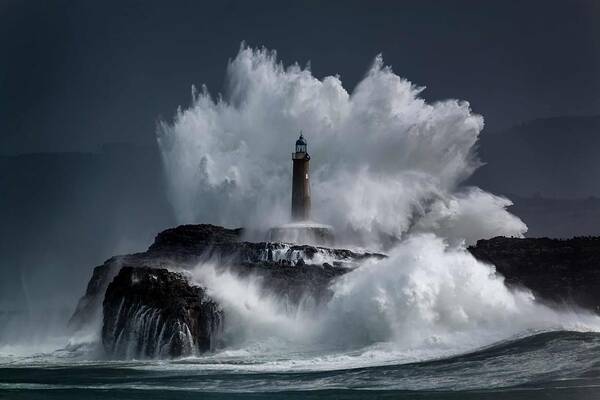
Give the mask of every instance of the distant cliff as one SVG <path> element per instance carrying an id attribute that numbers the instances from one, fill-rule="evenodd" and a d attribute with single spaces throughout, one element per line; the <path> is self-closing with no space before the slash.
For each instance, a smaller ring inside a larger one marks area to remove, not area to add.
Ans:
<path id="1" fill-rule="evenodd" d="M 488 240 L 479 240 L 476 245 L 468 249 L 478 259 L 492 264 L 496 267 L 496 271 L 505 277 L 505 283 L 510 286 L 520 286 L 528 288 L 542 300 L 549 302 L 561 304 L 574 304 L 596 311 L 600 311 L 600 237 L 583 237 L 564 240 L 543 238 L 533 239 L 525 239 L 498 237 Z"/>

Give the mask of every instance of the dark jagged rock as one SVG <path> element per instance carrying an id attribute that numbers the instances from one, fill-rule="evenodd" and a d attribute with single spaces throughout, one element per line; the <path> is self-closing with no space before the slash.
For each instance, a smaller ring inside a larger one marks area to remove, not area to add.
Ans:
<path id="1" fill-rule="evenodd" d="M 332 279 L 343 274 L 365 259 L 371 257 L 384 257 L 380 254 L 358 253 L 349 250 L 271 242 L 253 242 L 241 241 L 243 229 L 229 229 L 212 225 L 184 225 L 160 232 L 147 252 L 113 257 L 100 266 L 96 267 L 85 294 L 80 301 L 70 323 L 75 330 L 86 327 L 92 321 L 97 320 L 108 285 L 122 268 L 163 268 L 187 270 L 192 269 L 202 262 L 213 261 L 217 268 L 230 271 L 241 276 L 253 275 L 262 280 L 264 290 L 282 296 L 291 302 L 298 302 L 307 297 L 320 301 L 328 297 L 328 287 Z"/>
<path id="2" fill-rule="evenodd" d="M 155 263 L 148 259 L 141 263 L 143 253 L 124 256 L 116 256 L 109 259 L 102 265 L 95 267 L 84 296 L 79 301 L 75 311 L 69 322 L 70 328 L 75 331 L 85 328 L 94 321 L 101 317 L 102 303 L 107 288 L 109 284 L 122 267 L 137 267 L 142 266 L 165 267 L 165 264 Z"/>
<path id="3" fill-rule="evenodd" d="M 185 225 L 161 232 L 146 252 L 114 257 L 94 269 L 94 273 L 71 321 L 73 328 L 84 327 L 103 311 L 102 340 L 107 353 L 115 357 L 133 357 L 180 356 L 213 349 L 216 344 L 223 316 L 216 303 L 207 297 L 203 289 L 189 284 L 186 275 L 168 271 L 174 269 L 189 270 L 204 262 L 210 262 L 219 272 L 228 271 L 242 277 L 252 276 L 260 280 L 264 291 L 278 296 L 284 301 L 296 304 L 306 299 L 322 302 L 329 299 L 331 281 L 349 271 L 367 258 L 382 258 L 382 254 L 358 253 L 348 250 L 273 242 L 248 242 L 242 240 L 243 229 L 228 229 L 211 225 Z M 539 298 L 556 303 L 569 302 L 598 311 L 600 304 L 600 238 L 577 238 L 569 240 L 498 238 L 482 240 L 468 250 L 478 259 L 493 264 L 509 286 L 523 286 L 532 290 Z"/>
<path id="4" fill-rule="evenodd" d="M 271 228 L 268 234 L 269 240 L 273 242 L 283 242 L 302 243 L 313 244 L 315 243 L 330 246 L 335 243 L 335 238 L 333 228 L 326 225 L 311 223 L 293 223 Z"/>
<path id="5" fill-rule="evenodd" d="M 215 348 L 221 332 L 223 315 L 217 304 L 208 298 L 202 288 L 190 285 L 182 275 L 163 269 L 123 267 L 108 286 L 103 303 L 102 343 L 107 354 L 119 358 L 132 358 L 177 357 L 201 353 Z"/>
<path id="6" fill-rule="evenodd" d="M 178 262 L 184 265 L 195 264 L 202 260 L 215 259 L 225 259 L 230 262 L 244 262 L 259 263 L 265 261 L 277 261 L 286 259 L 293 264 L 303 255 L 305 262 L 309 263 L 318 254 L 341 261 L 351 262 L 374 256 L 382 257 L 380 254 L 358 253 L 347 250 L 308 245 L 297 245 L 279 242 L 250 242 L 242 240 L 243 228 L 230 229 L 208 224 L 200 225 L 184 225 L 164 231 L 158 234 L 154 242 L 144 255 L 153 259 L 167 258 Z"/>
<path id="7" fill-rule="evenodd" d="M 497 272 L 504 276 L 506 284 L 510 286 L 523 286 L 532 290 L 535 295 L 550 302 L 575 304 L 585 308 L 600 311 L 600 237 L 584 237 L 565 240 L 544 238 L 534 239 L 526 239 L 497 237 L 489 240 L 479 240 L 476 245 L 468 249 L 478 259 L 495 265 Z"/>
<path id="8" fill-rule="evenodd" d="M 195 255 L 201 254 L 211 247 L 219 248 L 232 243 L 236 243 L 240 241 L 243 230 L 242 228 L 232 229 L 228 229 L 223 227 L 207 224 L 199 225 L 183 225 L 163 231 L 157 235 L 154 242 L 147 251 L 155 254 L 163 252 L 170 253 L 190 254 Z"/>

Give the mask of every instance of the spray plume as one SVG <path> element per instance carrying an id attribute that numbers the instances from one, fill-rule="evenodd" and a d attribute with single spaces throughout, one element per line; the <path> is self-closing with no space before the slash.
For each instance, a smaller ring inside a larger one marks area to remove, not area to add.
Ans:
<path id="1" fill-rule="evenodd" d="M 167 174 L 172 202 L 181 222 L 207 222 L 260 229 L 288 221 L 291 182 L 290 152 L 298 131 L 303 130 L 308 140 L 312 160 L 313 215 L 318 221 L 332 225 L 339 231 L 349 228 L 363 232 L 399 236 L 414 232 L 432 232 L 451 241 L 472 241 L 498 235 L 521 236 L 526 230 L 524 223 L 506 211 L 510 201 L 475 188 L 465 188 L 460 185 L 481 164 L 475 152 L 476 143 L 483 126 L 483 117 L 472 113 L 468 102 L 451 100 L 428 104 L 419 95 L 423 89 L 396 75 L 378 56 L 364 78 L 351 93 L 345 90 L 339 76 L 314 77 L 309 69 L 294 64 L 286 68 L 276 57 L 276 53 L 265 49 L 253 49 L 242 45 L 238 54 L 228 65 L 225 96 L 213 99 L 205 87 L 200 94 L 194 90 L 191 108 L 178 111 L 172 123 L 160 122 L 158 130 L 158 140 Z"/>
<path id="2" fill-rule="evenodd" d="M 361 82 L 350 94 L 336 75 L 319 79 L 296 64 L 286 68 L 271 51 L 243 46 L 228 66 L 226 94 L 214 100 L 205 87 L 201 93 L 194 92 L 191 108 L 178 111 L 172 123 L 162 122 L 157 133 L 168 177 L 173 204 L 182 222 L 197 221 L 262 228 L 289 221 L 291 177 L 290 153 L 298 131 L 304 130 L 311 154 L 313 215 L 320 222 L 332 225 L 339 231 L 359 231 L 376 238 L 382 234 L 404 238 L 391 249 L 386 259 L 369 261 L 334 282 L 331 301 L 321 310 L 304 305 L 291 308 L 279 299 L 265 295 L 258 281 L 240 278 L 207 265 L 199 265 L 192 275 L 224 308 L 229 317 L 228 330 L 229 344 L 248 347 L 250 341 L 273 350 L 281 342 L 281 348 L 329 348 L 358 349 L 369 358 L 381 347 L 376 364 L 386 358 L 397 361 L 416 351 L 427 357 L 474 348 L 529 331 L 559 329 L 597 330 L 598 318 L 584 312 L 557 311 L 538 303 L 529 291 L 508 289 L 492 267 L 478 261 L 464 249 L 464 244 L 498 235 L 522 236 L 527 226 L 506 210 L 511 201 L 482 190 L 460 185 L 481 165 L 475 147 L 483 126 L 483 117 L 472 113 L 467 101 L 450 100 L 429 104 L 419 96 L 423 89 L 398 76 L 377 57 Z"/>

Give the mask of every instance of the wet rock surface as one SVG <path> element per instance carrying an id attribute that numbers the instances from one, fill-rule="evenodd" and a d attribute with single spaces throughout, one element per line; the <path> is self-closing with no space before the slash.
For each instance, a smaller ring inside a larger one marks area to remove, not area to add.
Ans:
<path id="1" fill-rule="evenodd" d="M 587 237 L 568 239 L 528 238 L 524 239 L 516 238 L 497 237 L 492 239 L 478 241 L 476 245 L 469 247 L 469 251 L 479 260 L 493 264 L 497 272 L 505 277 L 505 283 L 509 286 L 516 286 L 527 287 L 539 298 L 548 302 L 560 304 L 573 304 L 596 311 L 600 311 L 600 237 Z"/>
<path id="2" fill-rule="evenodd" d="M 251 276 L 259 280 L 263 291 L 280 296 L 284 301 L 294 304 L 308 298 L 317 303 L 327 300 L 330 295 L 329 285 L 333 279 L 347 272 L 364 260 L 371 257 L 380 258 L 382 254 L 358 253 L 348 250 L 273 242 L 248 242 L 242 240 L 243 229 L 229 229 L 212 225 L 184 225 L 160 232 L 147 252 L 113 257 L 95 268 L 85 294 L 81 299 L 70 322 L 73 330 L 84 329 L 99 318 L 103 320 L 102 336 L 105 349 L 109 355 L 117 357 L 133 354 L 144 357 L 151 357 L 166 354 L 170 355 L 187 354 L 190 346 L 186 347 L 176 341 L 163 351 L 158 344 L 150 345 L 144 341 L 150 331 L 155 341 L 159 339 L 153 332 L 157 329 L 153 322 L 139 322 L 154 318 L 158 309 L 172 316 L 169 323 L 181 326 L 187 326 L 195 337 L 204 333 L 191 329 L 189 320 L 183 317 L 184 313 L 176 313 L 171 307 L 188 310 L 190 306 L 188 295 L 193 292 L 206 299 L 205 293 L 197 288 L 189 290 L 185 277 L 168 271 L 191 270 L 201 263 L 210 263 L 215 269 L 230 272 L 242 277 Z M 139 332 L 126 341 L 118 341 L 120 332 L 129 335 L 140 330 L 145 331 L 143 335 Z M 211 348 L 203 338 L 192 347 L 200 350 Z M 130 284 L 135 275 L 143 284 L 136 285 Z M 137 325 L 125 326 L 126 319 L 133 319 Z M 161 297 L 160 303 L 156 303 L 155 297 Z M 123 308 L 119 309 L 120 301 L 124 301 Z"/>
<path id="3" fill-rule="evenodd" d="M 178 357 L 199 354 L 215 348 L 221 335 L 223 323 L 223 313 L 217 304 L 209 298 L 201 287 L 190 285 L 184 276 L 164 269 L 123 267 L 108 286 L 103 303 L 102 344 L 107 355 L 117 358 L 133 358 Z"/>
<path id="4" fill-rule="evenodd" d="M 95 268 L 85 294 L 80 301 L 71 320 L 73 329 L 80 329 L 101 318 L 103 322 L 102 337 L 105 350 L 111 357 L 173 357 L 211 350 L 218 344 L 218 333 L 225 318 L 218 305 L 208 297 L 202 288 L 189 283 L 186 276 L 173 271 L 191 270 L 203 263 L 210 263 L 217 271 L 227 271 L 242 277 L 252 276 L 260 281 L 262 290 L 270 294 L 276 294 L 284 301 L 296 304 L 306 299 L 319 303 L 327 301 L 331 294 L 329 287 L 334 279 L 348 272 L 368 258 L 381 258 L 385 255 L 373 253 L 359 253 L 348 250 L 273 242 L 248 242 L 242 240 L 243 229 L 228 229 L 212 225 L 183 225 L 160 233 L 146 252 L 114 257 Z M 574 304 L 596 311 L 600 310 L 600 238 L 576 238 L 567 240 L 543 239 L 523 239 L 499 237 L 481 241 L 467 249 L 479 260 L 495 265 L 497 272 L 505 277 L 507 286 L 520 286 L 528 288 L 542 301 L 558 304 Z"/>

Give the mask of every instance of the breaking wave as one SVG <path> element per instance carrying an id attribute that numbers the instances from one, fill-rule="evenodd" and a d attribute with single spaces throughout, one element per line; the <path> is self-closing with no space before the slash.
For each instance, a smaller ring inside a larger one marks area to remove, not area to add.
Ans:
<path id="1" fill-rule="evenodd" d="M 294 306 L 264 291 L 259 280 L 238 277 L 205 264 L 198 267 L 193 276 L 224 307 L 227 320 L 225 331 L 228 349 L 257 349 L 270 353 L 296 351 L 357 351 L 361 358 L 396 361 L 417 355 L 426 358 L 466 351 L 512 337 L 550 330 L 598 330 L 600 319 L 584 311 L 556 310 L 541 304 L 527 290 L 509 290 L 492 266 L 481 263 L 465 251 L 464 244 L 498 235 L 521 236 L 526 230 L 525 224 L 506 210 L 511 201 L 474 187 L 460 186 L 481 164 L 476 153 L 476 144 L 483 127 L 483 118 L 471 111 L 468 101 L 448 100 L 429 104 L 419 95 L 424 89 L 395 74 L 378 55 L 361 82 L 349 93 L 338 76 L 314 77 L 309 69 L 296 64 L 286 67 L 276 59 L 276 52 L 242 46 L 236 57 L 228 63 L 226 93 L 213 98 L 204 86 L 200 94 L 193 90 L 191 107 L 179 110 L 172 122 L 160 122 L 158 139 L 168 179 L 171 199 L 181 221 L 199 221 L 261 229 L 289 221 L 290 152 L 298 131 L 303 130 L 311 152 L 313 217 L 318 221 L 333 226 L 337 232 L 356 232 L 369 238 L 371 247 L 382 248 L 381 235 L 401 239 L 385 259 L 370 260 L 337 280 L 331 287 L 332 299 L 322 308 L 309 300 Z"/>
<path id="2" fill-rule="evenodd" d="M 172 123 L 163 121 L 159 124 L 158 139 L 168 179 L 171 200 L 181 222 L 209 222 L 223 225 L 264 228 L 288 222 L 290 198 L 290 151 L 299 131 L 303 130 L 307 138 L 311 155 L 313 216 L 320 222 L 332 225 L 340 232 L 354 230 L 373 237 L 381 233 L 398 237 L 410 232 L 432 232 L 451 240 L 469 242 L 498 235 L 521 236 L 526 229 L 524 223 L 506 211 L 511 201 L 475 188 L 464 188 L 459 185 L 481 164 L 475 152 L 476 143 L 483 126 L 483 117 L 472 113 L 468 101 L 449 100 L 428 104 L 419 96 L 423 89 L 396 75 L 378 56 L 364 78 L 350 94 L 344 87 L 339 76 L 314 77 L 309 69 L 294 64 L 288 67 L 277 61 L 276 52 L 243 46 L 228 66 L 226 92 L 213 99 L 205 86 L 199 94 L 193 89 L 193 101 L 188 109 L 179 109 Z"/>
<path id="3" fill-rule="evenodd" d="M 370 259 L 358 268 L 340 277 L 332 286 L 332 299 L 320 308 L 308 300 L 294 306 L 284 302 L 278 296 L 270 296 L 258 279 L 244 279 L 207 264 L 198 265 L 192 277 L 195 281 L 207 287 L 208 293 L 222 305 L 227 316 L 226 349 L 242 349 L 271 354 L 318 352 L 320 360 L 331 358 L 325 364 L 341 362 L 337 356 L 327 356 L 342 351 L 344 362 L 351 360 L 354 365 L 374 365 L 437 358 L 469 351 L 501 341 L 547 331 L 599 331 L 600 317 L 588 312 L 574 309 L 557 310 L 539 303 L 528 290 L 509 290 L 493 267 L 480 262 L 462 248 L 450 247 L 441 239 L 431 234 L 414 235 L 398 246 L 385 259 Z"/>

